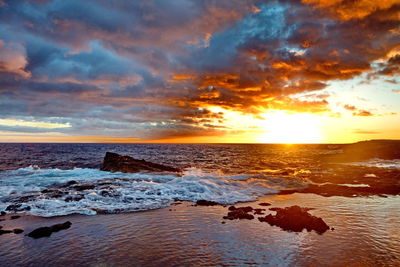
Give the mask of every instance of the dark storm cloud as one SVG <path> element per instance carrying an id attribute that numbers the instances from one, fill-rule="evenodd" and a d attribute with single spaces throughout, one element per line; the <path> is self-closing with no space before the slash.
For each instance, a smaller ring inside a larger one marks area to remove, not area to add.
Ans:
<path id="1" fill-rule="evenodd" d="M 72 134 L 153 137 L 208 135 L 226 131 L 220 125 L 224 120 L 224 115 L 210 110 L 208 106 L 212 105 L 256 115 L 263 109 L 278 109 L 305 112 L 329 112 L 329 97 L 307 100 L 297 97 L 302 94 L 317 94 L 333 81 L 350 79 L 366 72 L 392 77 L 399 74 L 398 55 L 387 56 L 400 44 L 398 14 L 400 6 L 397 1 L 374 2 L 367 5 L 366 1 L 292 0 L 271 1 L 251 0 L 218 1 L 212 0 L 201 1 L 187 0 L 121 1 L 34 0 L 28 1 L 4 1 L 0 9 L 0 116 L 32 116 L 36 118 L 52 118 L 69 123 L 73 126 L 61 132 Z M 359 116 L 370 116 L 367 111 L 357 109 L 353 112 Z M 372 63 L 377 60 L 381 60 L 376 69 Z"/>

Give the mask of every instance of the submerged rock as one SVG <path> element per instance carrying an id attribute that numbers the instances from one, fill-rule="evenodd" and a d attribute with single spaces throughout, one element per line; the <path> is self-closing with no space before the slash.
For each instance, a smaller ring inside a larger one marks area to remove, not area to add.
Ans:
<path id="1" fill-rule="evenodd" d="M 260 203 L 257 205 L 264 206 L 271 206 L 271 204 L 269 203 Z"/>
<path id="2" fill-rule="evenodd" d="M 271 214 L 264 217 L 257 218 L 262 222 L 266 222 L 273 226 L 277 226 L 281 228 L 286 231 L 300 232 L 306 229 L 309 231 L 313 230 L 320 234 L 321 234 L 330 229 L 330 228 L 323 220 L 323 219 L 312 215 L 307 211 L 310 209 L 298 207 L 298 205 L 284 208 L 273 208 L 277 212 L 275 216 Z"/>
<path id="3" fill-rule="evenodd" d="M 56 224 L 52 226 L 48 227 L 41 227 L 34 230 L 28 234 L 28 236 L 34 238 L 49 237 L 54 232 L 59 232 L 57 231 L 68 229 L 72 224 L 71 222 L 67 221 L 67 222 L 60 224 Z"/>
<path id="4" fill-rule="evenodd" d="M 12 216 L 11 215 L 10 219 L 13 220 L 20 218 L 22 216 L 16 215 Z"/>
<path id="5" fill-rule="evenodd" d="M 253 211 L 253 208 L 249 206 L 245 207 L 241 207 L 237 208 L 234 206 L 230 206 L 228 209 L 229 211 L 227 215 L 222 218 L 231 220 L 238 219 L 246 219 L 250 220 L 254 219 L 254 217 L 251 213 L 250 215 L 249 212 Z"/>
<path id="6" fill-rule="evenodd" d="M 181 172 L 180 169 L 164 165 L 136 159 L 129 156 L 124 156 L 114 153 L 110 152 L 106 152 L 101 169 L 102 171 L 119 172 L 131 173 L 144 171 L 159 172 Z"/>

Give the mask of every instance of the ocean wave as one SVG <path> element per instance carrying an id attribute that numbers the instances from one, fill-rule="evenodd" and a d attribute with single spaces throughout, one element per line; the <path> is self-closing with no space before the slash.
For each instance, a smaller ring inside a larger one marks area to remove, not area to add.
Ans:
<path id="1" fill-rule="evenodd" d="M 399 169 L 400 171 L 400 159 L 388 160 L 387 160 L 376 158 L 365 161 L 357 162 L 345 163 L 343 163 L 341 164 L 353 166 L 374 167 L 380 168 L 395 169 Z"/>
<path id="2" fill-rule="evenodd" d="M 99 213 L 110 213 L 140 211 L 165 207 L 171 204 L 174 200 L 195 201 L 202 199 L 210 200 L 225 204 L 231 204 L 243 201 L 252 201 L 265 194 L 273 194 L 283 189 L 304 187 L 304 183 L 294 178 L 286 177 L 271 177 L 260 175 L 225 175 L 221 173 L 206 173 L 199 169 L 186 169 L 182 176 L 171 174 L 125 173 L 112 173 L 93 169 L 77 168 L 68 170 L 54 169 L 41 169 L 34 166 L 1 172 L 0 179 L 0 210 L 4 210 L 10 205 L 18 205 L 20 212 L 46 217 L 74 214 L 82 214 L 93 215 Z"/>

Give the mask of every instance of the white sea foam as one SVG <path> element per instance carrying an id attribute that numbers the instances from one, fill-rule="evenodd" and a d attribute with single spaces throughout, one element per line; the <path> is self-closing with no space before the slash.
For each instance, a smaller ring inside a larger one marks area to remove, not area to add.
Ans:
<path id="1" fill-rule="evenodd" d="M 388 160 L 381 159 L 378 158 L 372 159 L 366 161 L 358 162 L 344 163 L 342 164 L 355 166 L 374 167 L 381 168 L 396 169 L 400 169 L 400 159 Z"/>
<path id="2" fill-rule="evenodd" d="M 293 178 L 283 178 L 263 176 L 239 175 L 229 176 L 218 173 L 205 173 L 198 169 L 187 169 L 181 177 L 171 174 L 127 173 L 114 173 L 106 172 L 95 169 L 82 169 L 78 168 L 69 170 L 51 169 L 41 169 L 32 166 L 27 168 L 0 172 L 0 210 L 4 210 L 8 205 L 18 203 L 32 208 L 26 213 L 47 217 L 71 214 L 75 213 L 92 215 L 100 211 L 105 212 L 125 212 L 160 208 L 170 205 L 174 199 L 193 201 L 204 199 L 226 204 L 230 204 L 241 201 L 251 201 L 262 195 L 275 193 L 281 189 L 293 188 L 305 186 L 302 182 Z M 95 185 L 94 189 L 89 189 L 78 192 L 72 188 L 65 188 L 62 190 L 69 190 L 67 195 L 54 197 L 41 193 L 42 190 L 57 187 L 57 185 L 64 184 L 72 180 L 77 181 L 81 184 Z M 82 195 L 82 199 L 78 201 L 65 201 L 68 196 L 72 197 Z M 22 201 L 17 198 L 30 196 Z M 107 186 L 101 186 L 106 182 Z"/>

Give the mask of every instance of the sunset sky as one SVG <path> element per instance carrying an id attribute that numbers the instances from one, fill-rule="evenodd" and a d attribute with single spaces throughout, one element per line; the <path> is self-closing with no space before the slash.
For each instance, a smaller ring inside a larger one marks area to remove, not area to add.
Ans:
<path id="1" fill-rule="evenodd" d="M 282 0 L 278 1 L 238 0 L 152 0 L 148 1 L 72 0 L 0 0 L 0 142 L 203 142 L 278 143 L 340 143 L 371 139 L 400 139 L 400 0 Z"/>

